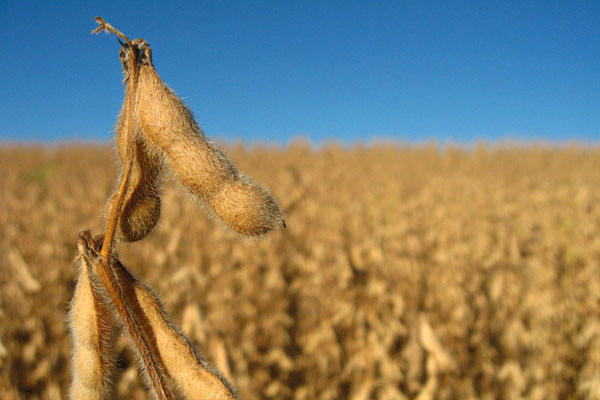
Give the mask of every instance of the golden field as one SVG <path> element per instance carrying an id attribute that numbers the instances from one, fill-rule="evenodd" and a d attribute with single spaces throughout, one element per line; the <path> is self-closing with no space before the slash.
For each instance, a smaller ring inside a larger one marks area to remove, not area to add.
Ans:
<path id="1" fill-rule="evenodd" d="M 174 319 L 200 351 L 231 380 L 243 399 L 600 399 L 600 148 L 575 146 L 477 146 L 471 150 L 449 147 L 384 145 L 312 148 L 301 141 L 284 148 L 230 146 L 225 150 L 240 169 L 270 189 L 285 210 L 287 226 L 262 240 L 243 239 L 226 230 L 176 184 L 165 185 L 160 224 L 144 242 L 119 245 L 120 260 L 140 279 L 156 290 Z M 95 235 L 103 230 L 103 207 L 115 184 L 119 170 L 112 147 L 69 145 L 48 148 L 4 145 L 0 150 L 0 399 L 64 399 L 70 380 L 70 347 L 65 318 L 77 278 L 76 241 L 78 232 L 89 227 Z M 146 399 L 147 395 L 126 335 L 117 340 L 117 397 L 123 399 Z"/>

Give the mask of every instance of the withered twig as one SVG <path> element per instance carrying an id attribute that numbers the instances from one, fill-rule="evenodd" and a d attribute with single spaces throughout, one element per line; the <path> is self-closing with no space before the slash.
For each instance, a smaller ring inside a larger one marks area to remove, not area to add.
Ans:
<path id="1" fill-rule="evenodd" d="M 134 137 L 133 133 L 135 124 L 134 113 L 130 112 L 126 117 L 128 120 L 130 129 L 126 133 L 127 137 L 126 144 L 127 142 L 123 170 L 116 198 L 114 202 L 107 222 L 107 226 L 101 252 L 102 257 L 107 260 L 110 259 L 114 244 L 114 238 L 119 217 L 122 209 L 124 197 L 127 187 L 128 181 L 130 177 L 131 167 L 133 160 L 133 143 Z M 100 17 L 94 17 L 99 26 L 91 32 L 94 34 L 103 31 L 111 32 L 124 40 L 130 48 L 129 54 L 130 70 L 130 78 L 127 85 L 132 85 L 134 94 L 136 88 L 139 69 L 137 63 L 135 48 L 128 37 L 115 28 Z M 129 104 L 131 111 L 135 105 L 135 98 L 131 98 L 127 100 L 132 104 Z"/>
<path id="2" fill-rule="evenodd" d="M 151 348 L 145 335 L 139 324 L 140 317 L 134 313 L 126 298 L 111 266 L 111 262 L 114 245 L 115 234 L 130 176 L 133 159 L 133 147 L 135 126 L 134 113 L 130 112 L 127 117 L 129 122 L 129 129 L 126 133 L 127 137 L 126 155 L 118 191 L 107 222 L 107 226 L 100 254 L 102 258 L 97 273 L 106 289 L 117 310 L 124 322 L 138 350 L 145 368 L 160 399 L 168 400 L 172 398 L 165 380 L 158 367 L 156 358 L 152 354 Z M 138 69 L 135 47 L 126 36 L 99 17 L 94 17 L 99 26 L 91 33 L 97 33 L 103 31 L 111 32 L 124 40 L 130 48 L 129 56 L 130 62 L 130 78 L 127 85 L 133 85 L 134 94 L 137 83 Z M 130 111 L 135 107 L 135 97 L 130 100 Z"/>
<path id="3" fill-rule="evenodd" d="M 104 20 L 103 18 L 99 17 L 94 17 L 94 18 L 99 25 L 99 26 L 90 33 L 95 34 L 100 32 L 103 31 L 111 32 L 121 38 L 133 49 L 133 47 L 131 41 L 122 33 Z"/>

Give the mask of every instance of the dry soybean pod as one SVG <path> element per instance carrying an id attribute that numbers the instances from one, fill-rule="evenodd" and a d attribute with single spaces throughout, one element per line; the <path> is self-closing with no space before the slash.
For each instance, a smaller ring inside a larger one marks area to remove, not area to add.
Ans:
<path id="1" fill-rule="evenodd" d="M 148 151 L 148 145 L 143 139 L 138 129 L 134 129 L 133 157 L 128 187 L 124 200 L 119 222 L 119 226 L 121 237 L 128 242 L 132 242 L 140 240 L 147 236 L 156 225 L 159 219 L 161 207 L 160 192 L 161 159 L 156 151 Z M 128 118 L 131 106 L 134 102 L 129 98 L 135 95 L 133 86 L 126 84 L 126 93 L 123 105 L 116 128 L 116 137 L 118 153 L 122 163 L 126 162 L 126 154 L 128 125 L 132 119 Z M 129 46 L 122 44 L 120 51 L 120 58 L 123 68 L 126 83 L 129 78 Z M 133 44 L 135 49 L 136 45 L 134 40 Z"/>
<path id="2" fill-rule="evenodd" d="M 152 331 L 147 328 L 146 319 L 137 301 L 132 301 L 133 294 L 129 292 L 130 288 L 119 280 L 119 270 L 115 265 L 117 259 L 115 254 L 111 252 L 110 265 L 111 271 L 114 275 L 114 280 L 105 280 L 111 282 L 118 282 L 119 288 L 114 287 L 109 282 L 109 287 L 104 286 L 101 274 L 105 271 L 102 266 L 104 261 L 100 252 L 104 239 L 104 235 L 99 235 L 93 238 L 88 230 L 80 233 L 78 245 L 85 255 L 85 259 L 92 272 L 89 276 L 98 277 L 101 284 L 93 287 L 107 305 L 112 301 L 111 311 L 116 315 L 121 317 L 134 344 L 133 349 L 137 352 L 140 367 L 147 380 L 147 385 L 157 399 L 166 400 L 175 399 L 164 375 L 162 361 L 156 347 L 156 341 Z M 119 292 L 117 301 L 112 300 L 114 292 Z M 111 349 L 100 349 L 97 351 L 102 352 Z M 132 330 L 130 326 L 136 326 Z"/>
<path id="3" fill-rule="evenodd" d="M 134 163 L 131 176 L 132 180 L 124 199 L 123 208 L 120 216 L 119 225 L 121 237 L 128 242 L 132 242 L 140 240 L 147 236 L 157 224 L 160 216 L 161 204 L 159 183 L 160 185 L 160 169 L 145 149 L 146 143 L 136 139 L 134 143 Z"/>
<path id="4" fill-rule="evenodd" d="M 173 380 L 188 399 L 201 399 L 232 400 L 237 399 L 237 394 L 229 382 L 214 368 L 203 359 L 199 355 L 189 341 L 177 327 L 173 325 L 160 300 L 148 287 L 134 277 L 119 260 L 115 258 L 112 265 L 116 275 L 121 283 L 128 298 L 128 303 L 138 310 L 137 315 L 145 317 L 141 324 L 147 337 L 152 337 L 153 349 L 164 366 L 164 370 Z"/>
<path id="5" fill-rule="evenodd" d="M 71 302 L 69 316 L 69 328 L 72 340 L 73 351 L 72 370 L 72 381 L 69 391 L 69 399 L 110 399 L 112 391 L 111 381 L 114 371 L 114 362 L 113 345 L 116 331 L 113 327 L 109 305 L 103 294 L 102 285 L 94 275 L 88 252 L 88 240 L 92 240 L 88 230 L 81 233 L 78 242 L 80 265 L 80 272 L 74 295 Z"/>
<path id="6" fill-rule="evenodd" d="M 208 141 L 188 109 L 174 92 L 165 85 L 154 69 L 151 50 L 147 43 L 141 39 L 137 39 L 141 59 L 136 112 L 136 117 L 143 135 L 150 144 L 161 151 L 180 183 L 194 195 L 208 203 L 219 217 L 233 230 L 246 235 L 261 235 L 285 224 L 283 215 L 275 199 L 263 188 L 248 177 L 241 175 L 224 154 Z"/>

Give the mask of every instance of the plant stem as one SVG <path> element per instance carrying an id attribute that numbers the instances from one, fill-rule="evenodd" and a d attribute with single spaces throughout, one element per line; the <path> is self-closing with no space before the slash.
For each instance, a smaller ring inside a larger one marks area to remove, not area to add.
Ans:
<path id="1" fill-rule="evenodd" d="M 135 138 L 135 121 L 134 114 L 137 92 L 136 87 L 139 74 L 135 48 L 126 36 L 99 17 L 95 17 L 96 21 L 101 25 L 91 33 L 96 33 L 104 30 L 112 32 L 124 39 L 130 48 L 129 57 L 131 75 L 127 85 L 132 85 L 132 93 L 136 94 L 127 98 L 130 112 L 127 116 L 129 129 L 126 133 L 126 148 L 124 165 L 117 194 L 108 218 L 106 231 L 100 252 L 101 257 L 97 272 L 111 299 L 124 322 L 138 350 L 145 367 L 159 398 L 163 400 L 169 400 L 173 397 L 170 393 L 164 378 L 160 371 L 147 339 L 139 325 L 138 320 L 127 301 L 122 289 L 117 279 L 111 264 L 117 226 L 121 213 L 125 195 L 127 191 L 133 160 L 133 145 Z"/>

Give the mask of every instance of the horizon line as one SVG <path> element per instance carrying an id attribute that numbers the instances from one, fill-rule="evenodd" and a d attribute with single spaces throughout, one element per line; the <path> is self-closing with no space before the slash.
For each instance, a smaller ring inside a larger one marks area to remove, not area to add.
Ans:
<path id="1" fill-rule="evenodd" d="M 403 148 L 420 148 L 433 146 L 443 149 L 449 148 L 468 149 L 474 149 L 481 146 L 492 148 L 527 148 L 531 147 L 554 148 L 568 147 L 595 148 L 600 147 L 600 139 L 593 141 L 587 139 L 571 138 L 556 139 L 538 138 L 503 137 L 499 138 L 487 138 L 483 137 L 467 140 L 440 139 L 435 137 L 414 139 L 382 137 L 372 137 L 367 139 L 341 140 L 337 138 L 325 138 L 317 141 L 306 135 L 299 135 L 288 139 L 284 142 L 269 140 L 255 140 L 231 139 L 221 136 L 209 137 L 209 140 L 222 146 L 229 147 L 241 146 L 247 148 L 262 147 L 283 149 L 299 145 L 315 148 L 341 147 L 345 148 L 368 147 L 378 147 L 385 146 Z M 91 138 L 89 139 L 76 137 L 47 140 L 7 140 L 0 138 L 0 148 L 13 147 L 72 147 L 76 146 L 91 147 L 114 147 L 114 138 L 104 140 Z"/>

